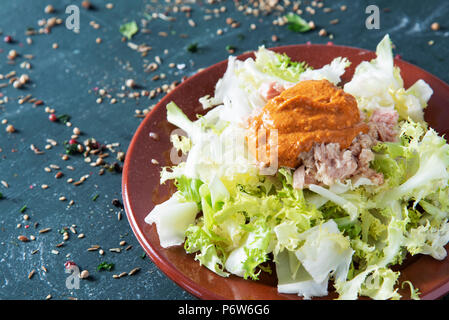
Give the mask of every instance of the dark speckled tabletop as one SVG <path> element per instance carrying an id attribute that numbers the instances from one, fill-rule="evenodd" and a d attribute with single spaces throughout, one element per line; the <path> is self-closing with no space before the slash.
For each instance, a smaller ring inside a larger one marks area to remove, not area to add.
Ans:
<path id="1" fill-rule="evenodd" d="M 316 30 L 306 33 L 294 33 L 284 25 L 275 25 L 272 21 L 292 10 L 290 5 L 282 12 L 276 9 L 269 15 L 249 13 L 238 10 L 239 3 L 232 1 L 182 1 L 192 9 L 188 18 L 185 11 L 173 12 L 173 1 L 117 1 L 91 0 L 92 8 L 85 10 L 80 0 L 13 0 L 0 3 L 0 122 L 0 191 L 4 198 L 0 200 L 0 299 L 195 299 L 191 295 L 172 282 L 145 256 L 130 228 L 123 210 L 112 203 L 114 199 L 121 199 L 121 171 L 107 169 L 115 163 L 116 169 L 122 164 L 116 157 L 126 149 L 145 112 L 161 98 L 164 93 L 152 96 L 152 90 L 191 75 L 199 69 L 223 60 L 228 56 L 227 46 L 235 46 L 235 54 L 254 49 L 263 44 L 268 47 L 311 42 L 354 46 L 373 50 L 384 34 L 389 33 L 397 48 L 395 53 L 448 82 L 449 30 L 449 1 L 323 1 L 323 7 L 313 5 L 312 1 L 303 1 L 302 9 L 309 5 L 316 13 L 304 10 L 303 18 L 314 21 Z M 64 160 L 64 141 L 70 141 L 74 127 L 80 128 L 79 142 L 91 138 L 108 147 L 102 152 L 109 154 L 101 165 L 93 166 L 98 156 L 91 156 L 93 162 L 87 163 L 82 155 L 70 155 Z M 72 260 L 80 269 L 89 271 L 90 277 L 80 281 L 79 289 L 67 287 L 68 274 L 63 264 Z M 80 30 L 77 34 L 66 28 L 65 21 L 69 16 L 65 11 L 70 4 L 80 8 Z M 365 7 L 375 3 L 380 9 L 380 29 L 367 30 Z M 140 30 L 130 41 L 123 41 L 119 28 L 123 23 L 136 21 Z M 18 90 L 8 83 L 15 75 L 29 74 L 30 81 Z M 70 115 L 71 128 L 62 121 L 48 121 L 51 108 L 57 116 Z M 114 263 L 112 271 L 96 271 L 101 262 Z M 115 279 L 114 276 L 135 268 L 141 268 L 136 274 Z M 126 79 L 132 79 L 140 86 L 131 90 L 124 87 Z M 225 22 L 230 16 L 240 24 L 234 28 Z M 199 49 L 194 54 L 185 48 L 195 42 Z M 159 66 L 155 72 L 148 72 L 148 66 L 155 61 Z M 435 31 L 429 27 L 435 21 L 440 23 L 440 29 Z M 45 7 L 51 3 L 55 12 L 45 13 Z M 15 59 L 9 59 L 10 49 L 19 53 Z M 69 180 L 78 181 L 84 176 L 88 178 L 77 186 Z M 16 129 L 14 133 L 5 132 L 10 123 Z M 108 93 L 98 102 L 101 88 Z M 327 37 L 318 35 L 323 27 L 327 32 Z M 31 241 L 23 242 L 17 238 L 24 235 Z M 11 44 L 3 41 L 6 36 L 13 38 Z M 58 179 L 54 177 L 59 170 L 64 175 Z M 44 153 L 32 151 L 31 144 Z M 56 21 L 55 27 L 44 29 Z M 64 231 L 70 236 L 64 241 Z M 153 80 L 154 74 L 163 79 Z M 51 138 L 58 143 L 53 147 Z M 110 251 L 120 247 L 120 252 Z M 220 28 L 224 34 L 216 34 Z"/>

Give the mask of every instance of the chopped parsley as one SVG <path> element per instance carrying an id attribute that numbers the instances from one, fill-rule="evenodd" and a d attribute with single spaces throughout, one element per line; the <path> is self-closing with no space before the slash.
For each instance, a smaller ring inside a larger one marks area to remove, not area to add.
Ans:
<path id="1" fill-rule="evenodd" d="M 232 51 L 233 53 L 236 49 L 236 47 L 231 45 L 228 45 L 225 47 L 227 51 Z"/>
<path id="2" fill-rule="evenodd" d="M 20 210 L 21 213 L 24 213 L 26 211 L 27 207 L 27 205 L 24 205 Z"/>
<path id="3" fill-rule="evenodd" d="M 194 53 L 198 51 L 198 43 L 194 42 L 195 43 L 190 43 L 192 44 L 188 45 L 187 50 L 189 52 Z"/>
<path id="4" fill-rule="evenodd" d="M 66 154 L 71 155 L 73 155 L 79 153 L 78 148 L 78 144 L 76 143 L 71 144 L 67 141 L 64 141 L 64 146 Z"/>
<path id="5" fill-rule="evenodd" d="M 71 117 L 69 115 L 65 114 L 61 115 L 56 118 L 63 123 L 65 124 L 70 121 Z"/>
<path id="6" fill-rule="evenodd" d="M 103 270 L 110 271 L 114 268 L 115 264 L 113 263 L 104 262 L 100 263 L 97 267 L 97 271 L 101 271 Z"/>
<path id="7" fill-rule="evenodd" d="M 137 23 L 134 21 L 132 21 L 121 25 L 119 30 L 121 34 L 127 38 L 129 41 L 139 30 Z"/>
<path id="8" fill-rule="evenodd" d="M 3 195 L 0 191 L 0 199 L 4 198 L 3 197 Z"/>
<path id="9" fill-rule="evenodd" d="M 293 13 L 289 13 L 284 17 L 287 19 L 288 25 L 288 29 L 295 32 L 301 33 L 306 32 L 312 29 L 308 22 L 302 18 L 298 15 Z"/>
<path id="10" fill-rule="evenodd" d="M 99 196 L 99 194 L 97 194 L 92 197 L 92 201 L 96 201 Z"/>

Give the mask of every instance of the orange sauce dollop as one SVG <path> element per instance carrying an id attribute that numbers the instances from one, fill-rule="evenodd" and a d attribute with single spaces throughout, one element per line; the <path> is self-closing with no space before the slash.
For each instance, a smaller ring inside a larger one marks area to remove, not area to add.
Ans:
<path id="1" fill-rule="evenodd" d="M 284 91 L 279 95 L 269 100 L 260 113 L 249 119 L 246 137 L 250 151 L 263 165 L 268 165 L 270 161 L 270 151 L 277 144 L 277 156 L 278 166 L 294 168 L 300 164 L 298 157 L 300 153 L 309 151 L 315 143 L 339 143 L 341 149 L 348 148 L 354 139 L 360 132 L 367 133 L 369 127 L 361 121 L 356 99 L 326 80 L 309 80 L 299 82 L 294 86 Z M 267 148 L 265 152 L 260 152 L 259 148 Z M 266 143 L 259 142 L 265 139 Z M 273 130 L 278 131 L 276 135 Z M 260 140 L 261 136 L 265 138 Z"/>

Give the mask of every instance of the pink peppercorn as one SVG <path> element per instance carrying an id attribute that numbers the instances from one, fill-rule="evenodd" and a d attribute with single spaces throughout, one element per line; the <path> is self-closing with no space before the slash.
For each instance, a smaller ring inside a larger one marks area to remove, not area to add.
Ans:
<path id="1" fill-rule="evenodd" d="M 58 119 L 56 115 L 52 113 L 52 114 L 49 115 L 49 120 L 53 122 L 56 122 Z"/>
<path id="2" fill-rule="evenodd" d="M 77 266 L 75 262 L 71 261 L 66 261 L 64 265 L 66 269 L 69 269 L 73 266 Z"/>

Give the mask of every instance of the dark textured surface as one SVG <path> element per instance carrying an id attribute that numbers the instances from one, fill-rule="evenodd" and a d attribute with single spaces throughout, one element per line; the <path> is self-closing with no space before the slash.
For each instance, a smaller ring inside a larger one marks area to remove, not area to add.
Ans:
<path id="1" fill-rule="evenodd" d="M 328 14 L 317 8 L 314 16 L 304 12 L 303 17 L 316 23 L 318 30 L 303 34 L 292 33 L 284 26 L 274 26 L 272 22 L 276 16 L 246 16 L 236 10 L 233 0 L 211 5 L 200 2 L 192 5 L 192 17 L 197 27 L 190 27 L 184 13 L 172 14 L 177 21 L 150 20 L 147 26 L 151 33 L 138 33 L 131 41 L 137 44 L 146 43 L 153 48 L 145 58 L 122 42 L 118 28 L 123 23 L 135 19 L 139 24 L 154 12 L 165 12 L 165 4 L 155 4 L 151 1 L 116 1 L 112 10 L 105 9 L 105 1 L 92 0 L 96 10 L 81 10 L 81 30 L 77 35 L 61 25 L 53 29 L 51 34 L 33 36 L 33 45 L 26 44 L 25 30 L 30 26 L 36 28 L 38 19 L 53 16 L 44 13 L 44 7 L 51 2 L 57 10 L 54 15 L 66 19 L 65 6 L 72 4 L 80 5 L 81 1 L 18 1 L 3 1 L 0 5 L 0 28 L 4 35 L 11 35 L 17 42 L 9 44 L 0 41 L 0 75 L 13 71 L 30 74 L 31 82 L 22 91 L 9 86 L 0 90 L 3 100 L 7 95 L 9 102 L 0 105 L 0 120 L 7 119 L 18 131 L 12 134 L 6 133 L 4 124 L 0 125 L 0 180 L 7 181 L 10 188 L 0 185 L 4 199 L 0 199 L 0 299 L 43 299 L 50 294 L 55 299 L 74 297 L 81 299 L 193 299 L 191 295 L 181 289 L 158 270 L 148 258 L 142 259 L 143 252 L 133 235 L 123 212 L 121 222 L 117 218 L 118 209 L 111 204 L 112 199 L 120 197 L 121 174 L 108 172 L 98 177 L 98 168 L 89 166 L 81 156 L 70 156 L 69 161 L 62 161 L 60 155 L 64 153 L 63 141 L 70 139 L 72 128 L 49 121 L 43 107 L 50 106 L 59 114 L 70 114 L 72 124 L 83 131 L 80 141 L 93 136 L 103 144 L 119 142 L 118 150 L 125 151 L 140 121 L 134 114 L 134 110 L 147 108 L 160 98 L 120 99 L 113 105 L 107 100 L 97 105 L 95 88 L 105 88 L 114 95 L 119 92 L 126 79 L 132 78 L 147 91 L 191 74 L 228 57 L 227 45 L 235 46 L 238 54 L 263 44 L 267 47 L 308 42 L 325 44 L 330 39 L 317 35 L 322 26 L 334 35 L 333 43 L 365 48 L 373 50 L 385 33 L 389 33 L 402 58 L 423 68 L 449 83 L 447 68 L 449 26 L 445 20 L 449 13 L 449 1 L 325 1 L 325 6 L 335 9 Z M 70 259 L 91 273 L 90 279 L 81 281 L 79 289 L 67 290 L 64 263 Z M 377 4 L 381 9 L 380 30 L 366 30 L 365 25 L 367 4 Z M 63 240 L 58 230 L 76 224 L 76 232 L 86 234 L 82 240 L 72 233 L 62 248 L 54 247 Z M 156 73 L 145 73 L 142 65 L 156 56 L 162 57 L 162 63 Z M 16 98 L 28 94 L 43 100 L 44 106 L 35 107 L 31 104 L 19 104 Z M 219 8 L 224 5 L 228 10 L 206 22 L 203 18 L 206 9 Z M 48 174 L 43 168 L 51 164 L 58 164 L 66 176 L 58 180 L 54 178 L 55 170 Z M 103 261 L 115 263 L 113 272 L 96 272 L 96 266 Z M 70 176 L 76 180 L 86 174 L 92 174 L 85 183 L 77 187 L 65 182 Z M 113 280 L 112 275 L 130 271 L 136 267 L 142 268 L 136 275 Z M 10 49 L 16 49 L 21 55 L 12 66 L 6 57 Z M 19 67 L 25 59 L 22 54 L 33 54 L 30 71 Z M 55 139 L 60 144 L 50 150 L 44 150 L 47 138 Z M 233 29 L 224 22 L 228 16 L 240 22 L 240 27 Z M 103 248 L 106 255 L 100 256 L 98 251 L 88 252 L 87 248 L 96 244 Z M 36 236 L 36 240 L 25 243 L 16 240 L 19 235 Z M 187 52 L 186 47 L 195 41 L 200 49 L 195 53 Z M 127 242 L 121 253 L 109 252 L 110 248 L 120 247 L 119 241 Z M 45 151 L 44 155 L 36 155 L 30 149 L 30 143 Z M 439 31 L 430 31 L 430 24 L 438 20 L 442 26 Z M 152 75 L 166 73 L 166 80 L 151 81 Z M 58 201 L 60 195 L 75 201 L 74 205 L 67 209 L 68 201 Z M 172 63 L 187 65 L 181 70 L 167 66 Z M 91 28 L 91 20 L 101 25 L 99 29 Z M 52 228 L 49 233 L 39 234 L 39 229 Z M 345 12 L 338 10 L 343 3 L 349 6 Z M 31 279 L 26 278 L 33 268 L 37 271 Z M 215 34 L 219 27 L 225 31 L 221 37 Z M 158 36 L 159 31 L 167 31 L 168 37 Z M 334 26 L 328 22 L 337 18 L 340 22 Z M 251 23 L 256 24 L 257 30 L 249 31 Z M 75 167 L 75 171 L 66 170 L 66 164 Z M 48 184 L 49 188 L 43 191 L 40 184 Z M 278 41 L 272 42 L 271 35 L 277 35 Z M 52 43 L 58 43 L 59 49 L 52 49 Z M 29 214 L 30 220 L 23 220 L 23 214 Z M 58 249 L 59 255 L 52 254 L 51 249 Z M 24 213 L 19 212 L 25 204 L 27 208 Z M 434 45 L 428 46 L 428 40 L 434 40 Z M 46 274 L 40 266 L 49 269 Z M 102 44 L 95 43 L 99 36 Z M 130 244 L 132 249 L 124 250 Z M 98 194 L 96 201 L 91 198 Z"/>

